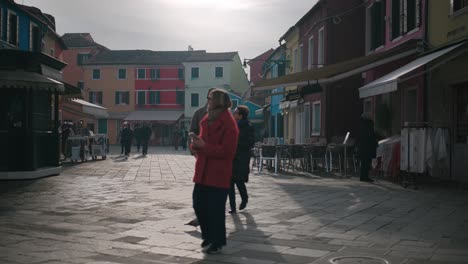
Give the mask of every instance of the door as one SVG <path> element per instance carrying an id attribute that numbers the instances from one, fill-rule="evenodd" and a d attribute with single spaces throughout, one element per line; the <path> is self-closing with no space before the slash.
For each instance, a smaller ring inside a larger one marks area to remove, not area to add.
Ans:
<path id="1" fill-rule="evenodd" d="M 464 182 L 468 182 L 468 174 L 466 173 L 468 170 L 468 164 L 466 161 L 466 157 L 468 157 L 468 83 L 464 84 L 455 88 L 455 102 L 454 106 L 455 108 L 454 115 L 455 123 L 454 134 L 453 171 L 455 181 Z"/>
<path id="2" fill-rule="evenodd" d="M 107 119 L 99 119 L 98 122 L 98 133 L 101 134 L 107 134 Z"/>

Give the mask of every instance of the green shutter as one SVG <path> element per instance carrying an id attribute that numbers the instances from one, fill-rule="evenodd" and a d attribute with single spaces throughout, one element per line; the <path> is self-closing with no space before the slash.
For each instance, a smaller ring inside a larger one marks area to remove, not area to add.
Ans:
<path id="1" fill-rule="evenodd" d="M 121 103 L 120 98 L 119 99 L 120 92 L 115 92 L 115 103 L 116 105 L 120 103 Z"/>

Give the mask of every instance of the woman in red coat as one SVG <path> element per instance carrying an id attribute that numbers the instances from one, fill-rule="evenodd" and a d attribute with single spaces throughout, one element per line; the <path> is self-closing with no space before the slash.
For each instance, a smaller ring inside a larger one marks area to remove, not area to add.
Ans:
<path id="1" fill-rule="evenodd" d="M 196 156 L 195 174 L 193 180 L 195 184 L 193 192 L 193 206 L 200 225 L 203 241 L 201 245 L 207 254 L 213 254 L 220 253 L 222 248 L 226 243 L 225 212 L 225 206 L 231 181 L 233 160 L 236 152 L 239 131 L 236 123 L 233 117 L 229 111 L 231 104 L 228 94 L 224 91 L 219 89 L 214 89 L 208 95 L 208 112 L 200 123 L 200 136 L 192 135 L 192 142 L 191 147 Z"/>

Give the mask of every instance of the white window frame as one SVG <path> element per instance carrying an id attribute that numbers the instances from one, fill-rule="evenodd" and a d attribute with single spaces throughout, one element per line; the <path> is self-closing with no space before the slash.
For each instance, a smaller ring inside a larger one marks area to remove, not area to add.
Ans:
<path id="1" fill-rule="evenodd" d="M 91 73 L 92 80 L 101 80 L 102 74 L 101 76 L 102 72 L 101 74 L 101 69 L 95 68 L 92 69 L 92 75 Z M 95 70 L 99 70 L 99 78 L 94 78 L 94 72 Z"/>
<path id="2" fill-rule="evenodd" d="M 311 113 L 312 111 L 312 116 L 311 135 L 314 136 L 320 136 L 321 132 L 321 123 L 322 119 L 321 112 L 322 112 L 321 105 L 321 101 L 316 101 L 312 102 L 312 108 Z M 318 105 L 319 105 L 320 113 L 320 121 L 318 129 L 319 132 L 314 132 L 317 130 L 315 126 L 315 106 Z"/>
<path id="3" fill-rule="evenodd" d="M 215 66 L 214 69 L 214 75 L 216 79 L 220 79 L 224 78 L 224 66 Z M 221 68 L 222 72 L 221 73 L 222 76 L 221 77 L 217 77 L 216 74 L 216 70 L 217 68 Z"/>
<path id="4" fill-rule="evenodd" d="M 318 31 L 318 43 L 317 66 L 319 67 L 323 67 L 325 63 L 325 31 L 324 27 L 321 27 Z"/>
<path id="5" fill-rule="evenodd" d="M 140 106 L 147 105 L 147 96 L 146 92 L 148 91 L 144 90 L 137 90 L 136 92 L 135 90 L 136 99 L 135 97 L 136 101 L 135 99 L 136 106 Z M 145 97 L 144 95 L 145 100 L 144 98 L 144 102 L 143 104 L 139 104 L 139 93 L 144 93 Z"/>
<path id="6" fill-rule="evenodd" d="M 103 91 L 90 91 L 89 90 L 88 95 L 91 93 L 93 94 L 92 98 L 90 95 L 89 98 L 89 102 L 97 105 L 103 105 L 104 101 L 103 95 L 104 95 Z M 98 102 L 97 98 L 98 100 L 97 94 L 100 93 L 101 93 L 101 98 L 102 102 Z"/>
<path id="7" fill-rule="evenodd" d="M 140 80 L 145 80 L 147 79 L 146 72 L 146 68 L 137 68 L 136 76 L 137 78 L 135 79 Z M 140 70 L 144 70 L 144 77 L 142 78 L 140 78 L 139 73 Z"/>
<path id="8" fill-rule="evenodd" d="M 130 103 L 130 91 L 126 90 L 116 90 L 118 91 L 114 91 L 119 94 L 119 103 L 116 103 L 116 105 L 129 105 Z M 124 102 L 123 102 L 122 98 L 123 100 L 122 94 L 124 93 L 128 93 L 128 101 L 129 101 L 128 103 Z"/>
<path id="9" fill-rule="evenodd" d="M 161 91 L 153 90 L 152 91 L 148 91 L 147 96 L 147 104 L 150 105 L 160 105 L 161 103 Z M 155 102 L 156 103 L 152 103 L 150 102 L 151 94 L 151 93 L 155 93 L 155 94 L 159 95 L 159 103 Z"/>
<path id="10" fill-rule="evenodd" d="M 33 29 L 34 27 L 38 27 L 39 26 L 35 23 L 31 21 L 30 20 L 29 35 L 29 51 L 32 51 L 33 47 Z"/>
<path id="11" fill-rule="evenodd" d="M 7 16 L 7 44 L 8 42 L 11 46 L 12 45 L 10 42 L 11 35 L 10 30 L 10 15 L 14 15 L 17 17 L 16 38 L 16 47 L 19 47 L 19 17 L 17 13 L 13 11 L 9 10 L 8 9 Z"/>
<path id="12" fill-rule="evenodd" d="M 312 69 L 314 65 L 314 47 L 315 49 L 314 40 L 314 35 L 312 35 L 308 40 L 308 69 Z"/>
<path id="13" fill-rule="evenodd" d="M 117 73 L 117 79 L 120 80 L 126 80 L 127 78 L 127 69 L 125 68 L 118 68 Z M 125 78 L 120 78 L 120 70 L 125 70 Z"/>

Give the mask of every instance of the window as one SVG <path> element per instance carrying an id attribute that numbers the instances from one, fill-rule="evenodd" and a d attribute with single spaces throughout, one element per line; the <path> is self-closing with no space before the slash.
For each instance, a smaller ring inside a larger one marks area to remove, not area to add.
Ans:
<path id="1" fill-rule="evenodd" d="M 82 81 L 78 81 L 77 83 L 77 87 L 82 91 L 84 90 L 84 82 Z"/>
<path id="2" fill-rule="evenodd" d="M 89 92 L 89 101 L 90 103 L 102 105 L 103 99 L 103 92 Z"/>
<path id="3" fill-rule="evenodd" d="M 385 0 L 380 0 L 379 2 L 375 2 L 370 9 L 370 47 L 371 50 L 374 50 L 379 47 L 384 45 L 385 41 Z"/>
<path id="4" fill-rule="evenodd" d="M 146 79 L 146 69 L 138 69 L 137 72 L 137 79 Z"/>
<path id="5" fill-rule="evenodd" d="M 324 28 L 322 27 L 318 32 L 318 56 L 317 60 L 318 67 L 322 67 L 324 65 L 325 61 L 325 52 L 324 54 L 325 43 Z"/>
<path id="6" fill-rule="evenodd" d="M 313 36 L 309 38 L 308 45 L 308 69 L 311 69 L 313 67 L 314 63 L 314 36 Z"/>
<path id="7" fill-rule="evenodd" d="M 310 107 L 310 103 L 305 103 L 304 106 L 304 132 L 305 130 L 304 137 L 307 138 L 305 139 L 310 138 L 311 133 L 310 128 L 310 118 L 311 120 L 310 111 L 311 113 Z"/>
<path id="8" fill-rule="evenodd" d="M 392 40 L 414 29 L 419 27 L 420 23 L 420 12 L 421 0 L 392 0 L 391 4 L 392 12 L 391 26 L 392 34 Z"/>
<path id="9" fill-rule="evenodd" d="M 294 50 L 293 60 L 294 58 L 293 72 L 297 72 L 298 68 L 298 50 L 296 47 Z"/>
<path id="10" fill-rule="evenodd" d="M 93 80 L 97 80 L 101 79 L 101 73 L 100 69 L 93 69 L 92 74 L 92 78 Z"/>
<path id="11" fill-rule="evenodd" d="M 198 67 L 195 67 L 191 68 L 191 77 L 192 79 L 196 79 L 199 78 L 199 69 Z"/>
<path id="12" fill-rule="evenodd" d="M 129 103 L 129 92 L 127 91 L 116 91 L 115 94 L 115 104 L 117 105 L 124 104 L 128 105 Z"/>
<path id="13" fill-rule="evenodd" d="M 7 42 L 15 46 L 18 46 L 19 44 L 18 35 L 18 16 L 14 13 L 10 11 L 8 13 L 8 19 L 7 24 L 8 22 L 7 29 Z"/>
<path id="14" fill-rule="evenodd" d="M 312 135 L 320 135 L 321 127 L 321 102 L 319 101 L 315 101 L 317 102 L 313 102 L 312 111 Z"/>
<path id="15" fill-rule="evenodd" d="M 126 73 L 126 69 L 119 69 L 118 72 L 118 79 L 121 80 L 125 80 L 127 78 Z"/>
<path id="16" fill-rule="evenodd" d="M 150 91 L 148 92 L 149 94 L 149 104 L 151 105 L 155 105 L 160 104 L 160 91 Z"/>
<path id="17" fill-rule="evenodd" d="M 41 50 L 41 35 L 39 31 L 39 27 L 35 24 L 34 23 L 30 23 L 30 43 L 29 47 L 31 51 L 36 52 L 40 52 Z M 52 54 L 51 54 L 52 56 L 54 55 Z"/>
<path id="18" fill-rule="evenodd" d="M 86 53 L 79 53 L 81 54 L 77 54 L 77 65 L 81 65 L 85 64 L 90 57 L 91 57 L 91 55 Z"/>
<path id="19" fill-rule="evenodd" d="M 235 107 L 236 109 L 238 105 L 238 100 L 237 99 L 233 99 L 232 101 L 231 99 L 232 106 L 231 110 L 232 108 L 234 111 Z"/>
<path id="20" fill-rule="evenodd" d="M 300 72 L 302 71 L 303 55 L 303 47 L 302 43 L 299 47 L 298 63 L 298 71 Z"/>
<path id="21" fill-rule="evenodd" d="M 145 105 L 146 103 L 146 91 L 139 91 L 135 92 L 137 93 L 137 105 Z"/>
<path id="22" fill-rule="evenodd" d="M 56 49 L 52 48 L 50 50 L 50 56 L 55 57 L 55 50 Z"/>
<path id="23" fill-rule="evenodd" d="M 185 104 L 185 95 L 184 91 L 176 91 L 176 104 L 183 105 Z"/>
<path id="24" fill-rule="evenodd" d="M 184 79 L 184 69 L 183 68 L 179 68 L 178 71 L 178 78 L 180 79 Z"/>
<path id="25" fill-rule="evenodd" d="M 468 7 L 468 0 L 450 0 L 451 10 L 451 14 L 452 14 L 458 11 L 467 7 Z"/>
<path id="26" fill-rule="evenodd" d="M 215 67 L 215 77 L 218 78 L 222 78 L 223 76 L 223 67 Z"/>
<path id="27" fill-rule="evenodd" d="M 191 107 L 199 107 L 199 95 L 198 93 L 195 93 L 191 94 Z"/>
<path id="28" fill-rule="evenodd" d="M 150 71 L 151 79 L 160 79 L 160 69 L 151 69 Z"/>

